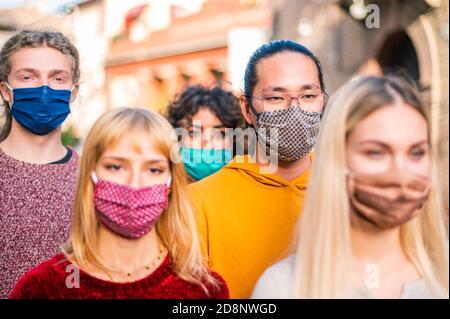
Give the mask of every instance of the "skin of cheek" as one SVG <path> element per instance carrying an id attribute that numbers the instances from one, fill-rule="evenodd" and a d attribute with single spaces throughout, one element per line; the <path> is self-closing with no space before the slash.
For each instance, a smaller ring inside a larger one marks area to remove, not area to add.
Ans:
<path id="1" fill-rule="evenodd" d="M 352 172 L 359 174 L 373 174 L 386 172 L 391 169 L 402 170 L 407 170 L 413 173 L 425 176 L 430 175 L 430 157 L 426 146 L 421 146 L 420 149 L 425 150 L 425 155 L 419 158 L 413 157 L 413 148 L 416 142 L 426 139 L 426 129 L 422 136 L 418 133 L 417 136 L 412 135 L 411 139 L 407 139 L 398 141 L 395 137 L 385 136 L 381 141 L 389 147 L 381 151 L 383 155 L 379 158 L 370 158 L 366 152 L 373 148 L 377 150 L 382 149 L 379 147 L 373 147 L 369 145 L 363 147 L 358 144 L 366 140 L 378 140 L 377 138 L 366 134 L 368 132 L 375 131 L 368 126 L 369 123 L 366 119 L 364 124 L 359 124 L 349 136 L 346 145 L 346 160 L 348 169 Z M 420 133 L 420 127 L 414 131 Z M 407 127 L 402 129 L 409 129 Z"/>
<path id="2" fill-rule="evenodd" d="M 182 145 L 186 147 L 201 148 L 208 148 L 221 149 L 225 148 L 232 149 L 232 143 L 229 139 L 223 138 L 220 132 L 222 130 L 215 127 L 223 124 L 217 116 L 207 108 L 201 108 L 192 118 L 193 123 L 197 122 L 202 125 L 202 135 L 197 137 L 193 137 L 189 135 L 185 137 L 182 142 Z"/>
<path id="3" fill-rule="evenodd" d="M 112 171 L 107 168 L 106 165 L 110 165 L 111 161 L 103 163 L 101 160 L 96 166 L 96 167 L 95 171 L 98 179 L 102 179 L 108 181 L 109 181 L 120 184 L 128 184 L 127 175 L 122 171 Z"/>
<path id="4" fill-rule="evenodd" d="M 102 179 L 116 183 L 126 185 L 130 185 L 134 175 L 138 174 L 139 181 L 140 187 L 151 186 L 151 185 L 160 184 L 166 183 L 170 175 L 169 168 L 161 165 L 155 166 L 162 170 L 162 172 L 157 174 L 152 174 L 148 172 L 146 167 L 143 163 L 142 166 L 137 162 L 137 166 L 132 168 L 125 166 L 121 170 L 117 171 L 110 171 L 100 162 L 96 168 L 96 174 L 98 179 Z M 110 165 L 109 161 L 107 165 Z"/>
<path id="5" fill-rule="evenodd" d="M 390 170 L 392 166 L 401 166 L 401 169 L 405 169 L 416 174 L 426 176 L 430 174 L 430 159 L 428 155 L 425 155 L 421 160 L 414 160 L 412 159 L 408 149 L 397 150 L 393 150 L 395 153 L 391 151 L 384 155 L 382 159 L 371 159 L 365 154 L 363 149 L 359 150 L 357 144 L 356 146 L 350 135 L 346 148 L 346 159 L 348 170 L 357 174 L 372 174 L 383 173 Z M 393 163 L 402 163 L 398 165 Z"/>
<path id="6" fill-rule="evenodd" d="M 170 173 L 168 165 L 163 163 L 148 163 L 148 161 L 155 160 L 167 160 L 149 141 L 148 135 L 143 134 L 138 141 L 132 142 L 129 137 L 124 137 L 113 147 L 107 150 L 100 158 L 95 168 L 98 179 L 102 179 L 121 184 L 128 185 L 134 187 L 143 187 L 167 182 Z M 108 169 L 108 166 L 113 164 L 121 166 L 119 170 Z M 123 157 L 126 161 L 120 161 L 113 159 L 109 159 L 109 157 Z M 163 172 L 151 172 L 150 169 L 158 169 Z M 145 153 L 136 149 L 137 144 L 140 150 L 145 150 Z"/>
<path id="7" fill-rule="evenodd" d="M 349 171 L 357 174 L 372 174 L 381 173 L 389 170 L 390 163 L 389 162 L 389 156 L 382 160 L 374 160 L 368 159 L 366 155 L 360 151 L 358 151 L 356 146 L 348 139 L 346 152 L 347 164 Z"/>
<path id="8" fill-rule="evenodd" d="M 203 136 L 207 136 L 208 137 L 203 139 L 199 138 L 194 138 L 190 136 L 186 137 L 181 144 L 185 147 L 200 148 L 207 148 L 222 149 L 226 148 L 231 150 L 233 145 L 232 140 L 225 137 L 220 137 L 215 134 L 211 132 L 202 132 Z"/>

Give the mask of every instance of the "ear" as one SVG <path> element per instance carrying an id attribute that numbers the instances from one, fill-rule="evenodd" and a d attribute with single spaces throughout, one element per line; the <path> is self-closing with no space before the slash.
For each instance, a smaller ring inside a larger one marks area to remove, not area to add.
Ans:
<path id="1" fill-rule="evenodd" d="M 0 86 L 0 93 L 2 97 L 9 106 L 12 104 L 13 98 L 11 90 L 4 84 L 6 83 L 1 83 Z"/>
<path id="2" fill-rule="evenodd" d="M 72 103 L 76 100 L 78 92 L 79 92 L 79 84 L 77 84 L 79 83 L 75 84 L 71 94 L 71 97 L 70 102 Z"/>
<path id="3" fill-rule="evenodd" d="M 241 111 L 244 118 L 249 125 L 253 125 L 255 121 L 254 120 L 254 116 L 248 105 L 245 95 L 241 95 L 239 99 Z"/>

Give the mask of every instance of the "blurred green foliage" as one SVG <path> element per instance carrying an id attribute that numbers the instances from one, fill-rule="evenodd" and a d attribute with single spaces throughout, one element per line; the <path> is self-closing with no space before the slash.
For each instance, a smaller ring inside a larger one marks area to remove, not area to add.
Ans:
<path id="1" fill-rule="evenodd" d="M 62 132 L 62 137 L 61 137 L 63 145 L 68 146 L 74 147 L 75 148 L 80 143 L 80 139 L 73 133 L 73 129 L 72 126 L 69 126 L 66 130 Z"/>

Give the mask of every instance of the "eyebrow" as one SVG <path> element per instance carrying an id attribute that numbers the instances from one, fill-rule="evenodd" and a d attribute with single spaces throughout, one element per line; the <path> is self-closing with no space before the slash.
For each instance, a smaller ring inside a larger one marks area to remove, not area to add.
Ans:
<path id="1" fill-rule="evenodd" d="M 40 73 L 37 69 L 31 68 L 21 68 L 23 69 L 19 69 L 15 72 L 16 74 L 20 72 L 26 72 L 33 73 L 37 74 Z"/>
<path id="2" fill-rule="evenodd" d="M 52 70 L 48 73 L 52 75 L 62 74 L 66 75 L 70 75 L 70 73 L 64 70 Z"/>
<path id="3" fill-rule="evenodd" d="M 39 70 L 32 68 L 21 68 L 23 69 L 19 69 L 15 72 L 16 74 L 20 72 L 26 72 L 38 74 L 41 73 Z M 58 69 L 54 69 L 49 71 L 50 74 L 56 74 L 60 73 L 69 74 L 71 73 L 65 70 Z"/>
<path id="4" fill-rule="evenodd" d="M 104 160 L 115 160 L 123 162 L 129 162 L 129 159 L 123 157 L 113 156 L 103 157 Z M 168 161 L 167 160 L 159 159 L 153 159 L 145 161 L 147 163 L 153 164 L 162 163 L 168 163 Z"/>
<path id="5" fill-rule="evenodd" d="M 271 91 L 282 92 L 290 92 L 290 90 L 286 90 L 284 87 L 276 86 L 270 86 L 264 89 L 263 88 L 263 92 Z M 305 84 L 300 87 L 300 91 L 305 90 L 315 89 L 319 89 L 321 88 L 317 85 L 313 84 Z"/>
<path id="6" fill-rule="evenodd" d="M 357 143 L 360 145 L 368 143 L 372 143 L 377 144 L 385 148 L 390 148 L 390 146 L 389 145 L 379 141 L 371 140 L 366 140 L 368 141 L 364 141 Z M 428 144 L 428 141 L 426 140 L 424 140 L 413 144 L 411 147 L 415 147 L 419 146 L 423 144 Z"/>
<path id="7" fill-rule="evenodd" d="M 222 124 L 221 125 L 217 125 L 213 126 L 213 128 L 217 128 L 218 129 L 223 128 L 227 128 L 226 125 Z M 201 130 L 202 126 L 197 125 L 193 125 L 191 126 L 195 128 L 200 128 Z"/>

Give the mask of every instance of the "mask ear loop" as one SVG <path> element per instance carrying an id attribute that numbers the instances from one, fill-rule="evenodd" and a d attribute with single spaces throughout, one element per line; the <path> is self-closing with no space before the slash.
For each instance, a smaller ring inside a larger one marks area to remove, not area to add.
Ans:
<path id="1" fill-rule="evenodd" d="M 4 82 L 5 86 L 13 93 L 13 88 L 6 82 Z M 12 107 L 13 101 L 11 102 L 7 102 L 9 108 L 12 109 Z"/>
<path id="2" fill-rule="evenodd" d="M 344 174 L 345 176 L 350 178 L 353 179 L 354 179 L 354 175 L 355 176 L 353 172 L 351 172 L 346 166 L 344 169 Z"/>
<path id="3" fill-rule="evenodd" d="M 91 178 L 94 184 L 96 184 L 98 181 L 98 179 L 95 172 L 93 171 L 91 174 Z"/>
<path id="4" fill-rule="evenodd" d="M 168 188 L 170 188 L 172 181 L 172 176 L 170 173 L 168 180 L 166 184 Z"/>
<path id="5" fill-rule="evenodd" d="M 260 112 L 256 111 L 256 110 L 253 105 L 253 100 L 252 102 L 253 97 L 249 97 L 248 99 L 246 98 L 248 106 L 249 106 L 249 108 L 253 114 L 257 117 L 260 115 Z"/>

